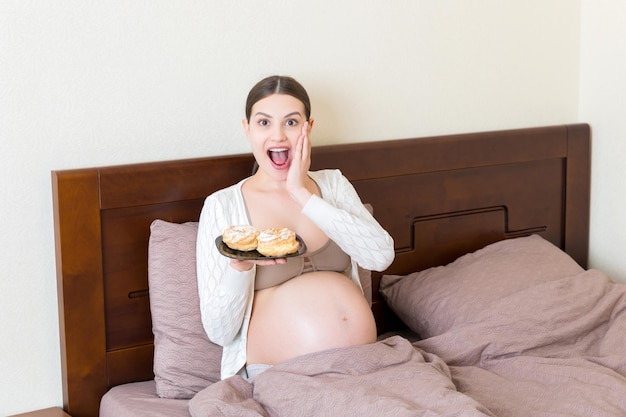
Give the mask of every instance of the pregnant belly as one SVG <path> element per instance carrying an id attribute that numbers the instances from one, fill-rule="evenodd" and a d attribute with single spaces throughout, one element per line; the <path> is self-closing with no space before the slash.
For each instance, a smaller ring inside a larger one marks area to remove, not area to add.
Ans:
<path id="1" fill-rule="evenodd" d="M 281 285 L 256 292 L 248 333 L 247 350 L 247 364 L 261 363 L 272 365 L 308 353 L 334 348 L 370 343 L 376 341 L 376 326 L 371 310 L 360 289 L 349 279 L 341 274 L 329 271 L 308 273 L 290 280 Z"/>

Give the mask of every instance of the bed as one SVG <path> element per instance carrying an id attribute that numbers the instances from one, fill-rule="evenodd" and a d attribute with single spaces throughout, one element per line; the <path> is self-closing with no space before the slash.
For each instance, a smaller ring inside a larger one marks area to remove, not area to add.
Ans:
<path id="1" fill-rule="evenodd" d="M 587 269 L 590 180 L 590 127 L 586 124 L 565 125 L 313 147 L 313 169 L 338 168 L 352 181 L 364 203 L 371 205 L 375 217 L 393 236 L 397 258 L 385 272 L 361 271 L 378 327 L 379 341 L 373 344 L 306 355 L 266 371 L 251 384 L 237 376 L 218 382 L 215 373 L 220 351 L 199 333 L 192 287 L 175 280 L 184 275 L 193 282 L 194 233 L 205 196 L 250 174 L 254 158 L 247 154 L 55 171 L 52 176 L 61 343 L 64 410 L 73 416 L 258 415 L 481 415 L 623 415 L 626 411 L 626 361 L 624 354 L 626 327 L 626 289 L 598 271 Z M 189 334 L 197 340 L 181 345 Z"/>

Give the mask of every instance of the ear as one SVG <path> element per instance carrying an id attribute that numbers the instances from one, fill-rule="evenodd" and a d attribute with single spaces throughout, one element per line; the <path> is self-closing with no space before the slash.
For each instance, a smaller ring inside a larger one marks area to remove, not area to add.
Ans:
<path id="1" fill-rule="evenodd" d="M 249 127 L 250 127 L 248 122 L 246 118 L 242 119 L 242 124 L 244 131 L 244 133 L 249 140 Z"/>
<path id="2" fill-rule="evenodd" d="M 309 118 L 309 122 L 308 120 L 309 126 L 309 133 L 310 133 L 312 129 L 314 124 L 314 120 L 313 118 Z"/>

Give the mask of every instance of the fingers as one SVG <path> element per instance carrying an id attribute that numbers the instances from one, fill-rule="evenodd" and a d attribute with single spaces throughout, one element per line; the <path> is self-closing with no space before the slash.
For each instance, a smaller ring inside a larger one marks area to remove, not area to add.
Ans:
<path id="1" fill-rule="evenodd" d="M 252 262 L 247 260 L 231 259 L 230 262 L 230 266 L 234 269 L 240 272 L 251 270 L 253 266 Z"/>
<path id="2" fill-rule="evenodd" d="M 280 264 L 283 264 L 287 262 L 287 258 L 277 258 L 275 259 L 248 260 L 232 259 L 231 258 L 230 263 L 231 267 L 241 272 L 249 270 L 253 267 L 254 264 L 262 266 L 268 266 Z"/>
<path id="3" fill-rule="evenodd" d="M 302 127 L 301 134 L 298 138 L 296 146 L 296 152 L 295 157 L 300 161 L 304 162 L 306 169 L 308 170 L 310 162 L 309 161 L 311 145 L 309 134 L 310 134 L 311 128 L 309 122 L 305 122 Z"/>
<path id="4" fill-rule="evenodd" d="M 301 132 L 297 139 L 292 162 L 292 166 L 296 171 L 300 171 L 304 170 L 305 172 L 309 169 L 310 163 L 309 159 L 310 153 L 310 141 L 309 136 L 310 128 L 308 122 L 305 122 L 302 127 Z"/>
<path id="5" fill-rule="evenodd" d="M 256 264 L 262 266 L 268 266 L 280 264 L 283 264 L 287 262 L 287 258 L 278 258 L 274 259 L 260 260 L 255 261 Z"/>
<path id="6" fill-rule="evenodd" d="M 291 163 L 287 175 L 286 185 L 288 191 L 293 199 L 300 204 L 304 205 L 310 196 L 310 192 L 306 188 L 307 174 L 311 165 L 311 160 L 310 156 L 311 146 L 309 138 L 310 124 L 307 122 L 303 124 L 300 134 L 297 139 L 293 152 Z"/>
<path id="7" fill-rule="evenodd" d="M 310 151 L 310 140 L 309 136 L 310 132 L 310 127 L 309 122 L 305 122 L 302 129 L 302 141 L 301 156 L 303 160 L 305 160 L 309 157 Z"/>

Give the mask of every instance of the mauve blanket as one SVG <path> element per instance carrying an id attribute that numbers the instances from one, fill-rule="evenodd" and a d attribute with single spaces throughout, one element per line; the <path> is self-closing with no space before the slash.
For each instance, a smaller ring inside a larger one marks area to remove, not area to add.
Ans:
<path id="1" fill-rule="evenodd" d="M 537 285 L 507 297 L 487 307 L 474 317 L 440 335 L 416 342 L 414 346 L 437 355 L 447 363 L 458 389 L 482 404 L 499 417 L 574 416 L 626 416 L 626 285 L 613 282 L 604 274 L 594 269 L 576 275 Z"/>
<path id="2" fill-rule="evenodd" d="M 396 336 L 371 344 L 330 350 L 302 356 L 275 366 L 256 377 L 252 384 L 237 376 L 213 384 L 200 392 L 189 402 L 190 414 L 195 417 L 234 416 L 343 417 L 347 416 L 370 417 L 392 416 L 396 417 L 441 416 L 493 416 L 487 409 L 471 398 L 457 391 L 448 367 L 440 358 L 414 347 L 404 338 Z"/>

